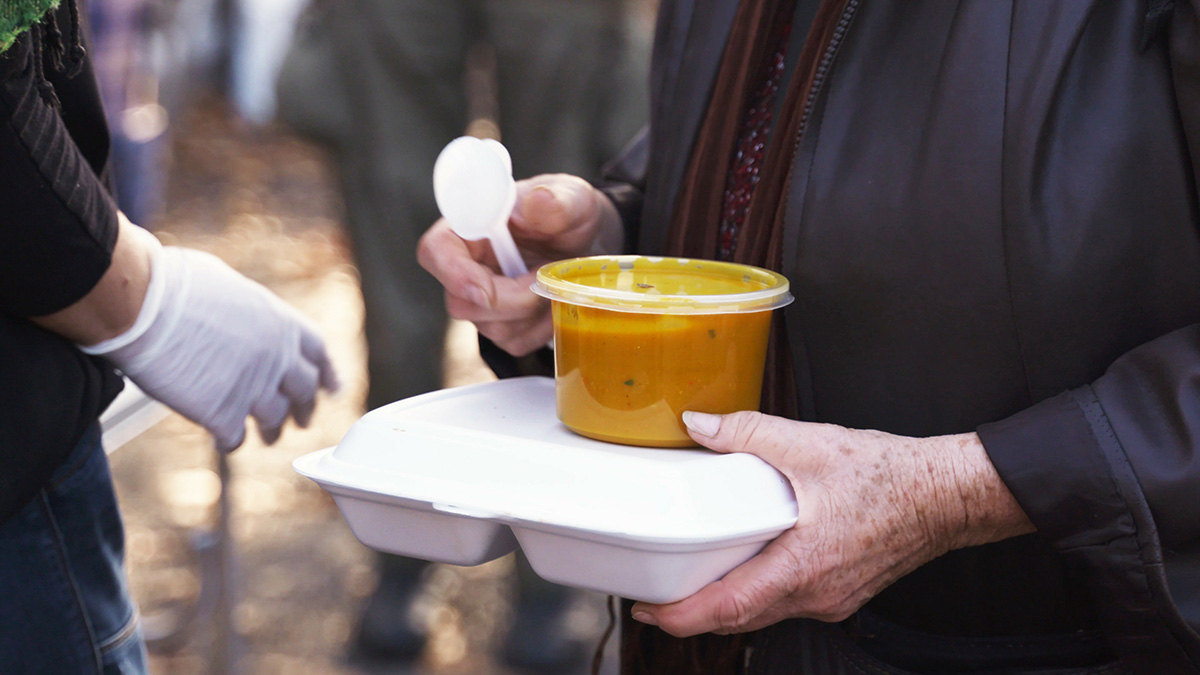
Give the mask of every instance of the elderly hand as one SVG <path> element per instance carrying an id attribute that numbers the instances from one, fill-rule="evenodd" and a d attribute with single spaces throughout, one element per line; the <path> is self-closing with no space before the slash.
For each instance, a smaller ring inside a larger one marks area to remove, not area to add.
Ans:
<path id="1" fill-rule="evenodd" d="M 447 311 L 451 317 L 472 321 L 482 334 L 510 353 L 520 356 L 539 348 L 550 339 L 552 332 L 549 315 L 549 302 L 529 291 L 539 264 L 570 257 L 618 252 L 621 241 L 621 225 L 615 208 L 609 199 L 581 178 L 562 174 L 552 174 L 519 181 L 517 202 L 509 223 L 511 232 L 531 271 L 514 279 L 503 277 L 487 240 L 472 242 L 463 240 L 453 233 L 444 219 L 438 220 L 422 238 L 418 246 L 418 261 L 445 287 Z"/>
<path id="2" fill-rule="evenodd" d="M 727 634 L 755 630 L 788 618 L 805 617 L 828 621 L 842 621 L 891 583 L 928 561 L 952 549 L 990 542 L 1033 531 L 1033 526 L 998 477 L 975 433 L 922 439 L 788 420 L 749 411 L 727 415 L 683 414 L 692 438 L 717 452 L 746 452 L 760 456 L 790 479 L 799 504 L 799 521 L 753 558 L 690 597 L 669 605 L 634 604 L 633 619 L 656 625 L 677 638 L 707 632 Z"/>

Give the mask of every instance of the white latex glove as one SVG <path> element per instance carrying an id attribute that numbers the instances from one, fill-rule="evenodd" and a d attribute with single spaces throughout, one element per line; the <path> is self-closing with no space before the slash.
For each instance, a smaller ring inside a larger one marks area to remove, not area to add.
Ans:
<path id="1" fill-rule="evenodd" d="M 218 449 L 228 452 L 238 447 L 244 440 L 246 415 L 254 416 L 266 444 L 275 442 L 290 412 L 302 428 L 310 419 L 319 385 L 333 392 L 338 382 L 322 340 L 305 318 L 261 285 L 241 275 L 215 256 L 197 250 L 162 246 L 151 233 L 132 227 L 151 252 L 151 274 L 146 296 L 134 325 L 121 335 L 81 350 L 107 359 L 148 394 L 207 429 L 214 436 Z"/>

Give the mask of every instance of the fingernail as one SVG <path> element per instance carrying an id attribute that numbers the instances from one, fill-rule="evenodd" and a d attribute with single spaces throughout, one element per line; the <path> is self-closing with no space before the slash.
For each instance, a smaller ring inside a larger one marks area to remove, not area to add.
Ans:
<path id="1" fill-rule="evenodd" d="M 642 610 L 634 610 L 632 614 L 633 619 L 648 625 L 657 626 L 657 621 L 653 615 L 646 611 Z"/>
<path id="2" fill-rule="evenodd" d="M 531 192 L 541 191 L 546 193 L 556 202 L 562 202 L 562 200 L 557 193 L 552 187 L 545 185 L 538 185 L 531 190 Z"/>
<path id="3" fill-rule="evenodd" d="M 515 205 L 512 213 L 510 219 L 519 225 L 526 225 L 526 220 L 525 209 L 528 201 L 535 192 L 543 192 L 549 195 L 551 199 L 557 202 L 561 201 L 553 189 L 545 185 L 538 185 L 531 188 L 523 197 L 519 199 Z"/>
<path id="4" fill-rule="evenodd" d="M 682 415 L 682 420 L 687 428 L 697 433 L 705 436 L 712 437 L 718 434 L 721 426 L 722 416 L 704 413 L 689 411 L 685 411 Z"/>
<path id="5" fill-rule="evenodd" d="M 554 204 L 559 210 L 564 209 L 567 203 L 567 199 L 552 187 L 543 185 L 538 185 L 530 192 L 543 192 L 547 194 Z M 544 209 L 542 213 L 546 212 Z"/>
<path id="6" fill-rule="evenodd" d="M 468 299 L 473 303 L 484 308 L 491 309 L 491 302 L 489 298 L 482 288 L 478 286 L 470 286 L 467 290 Z"/>

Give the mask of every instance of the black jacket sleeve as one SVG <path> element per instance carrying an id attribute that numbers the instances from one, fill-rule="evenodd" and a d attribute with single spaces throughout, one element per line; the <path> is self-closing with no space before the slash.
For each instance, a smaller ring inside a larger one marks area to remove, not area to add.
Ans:
<path id="1" fill-rule="evenodd" d="M 34 80 L 29 34 L 24 35 L 0 57 L 0 253 L 0 311 L 15 316 L 40 316 L 67 307 L 87 293 L 108 269 L 117 230 L 117 211 L 112 199 L 68 130 L 67 122 L 43 101 Z M 69 99 L 82 85 L 60 87 L 65 111 L 79 111 Z M 85 82 L 81 87 L 94 86 L 94 82 Z"/>
<path id="2" fill-rule="evenodd" d="M 1117 652 L 1142 672 L 1198 672 L 1200 666 L 1200 478 L 1200 327 L 1192 325 L 1124 354 L 1098 381 L 1040 403 L 1005 420 L 979 427 L 979 434 L 996 469 L 1037 528 L 1087 580 L 1096 598 L 1098 615 Z"/>
<path id="3" fill-rule="evenodd" d="M 648 161 L 649 129 L 645 126 L 630 142 L 617 158 L 605 165 L 603 172 L 603 181 L 597 186 L 615 205 L 623 223 L 624 231 L 624 252 L 634 251 L 640 232 L 642 206 L 644 202 L 645 182 Z"/>
<path id="4" fill-rule="evenodd" d="M 1041 403 L 999 423 L 981 426 L 978 431 L 998 472 L 1037 527 L 1076 568 L 1083 571 L 1098 600 L 1097 609 L 1115 649 L 1141 672 L 1200 672 L 1200 325 L 1191 325 L 1123 354 L 1099 380 Z M 1159 31 L 1164 32 L 1180 116 L 1196 178 L 1200 173 L 1200 23 L 1194 0 L 1148 17 L 1145 49 L 1162 48 L 1150 43 Z"/>

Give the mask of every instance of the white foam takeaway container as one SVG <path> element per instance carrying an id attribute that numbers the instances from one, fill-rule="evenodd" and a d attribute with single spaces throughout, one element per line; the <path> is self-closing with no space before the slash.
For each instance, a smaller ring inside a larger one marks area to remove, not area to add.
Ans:
<path id="1" fill-rule="evenodd" d="M 556 418 L 553 379 L 518 378 L 430 393 L 384 406 L 361 417 L 337 446 L 297 458 L 294 469 L 315 481 L 331 494 L 354 533 L 368 548 L 457 565 L 478 565 L 521 547 L 538 575 L 557 583 L 660 604 L 683 599 L 750 558 L 797 520 L 797 506 L 792 488 L 780 473 L 755 456 L 688 449 L 657 449 L 618 445 L 584 438 L 567 430 Z"/>

